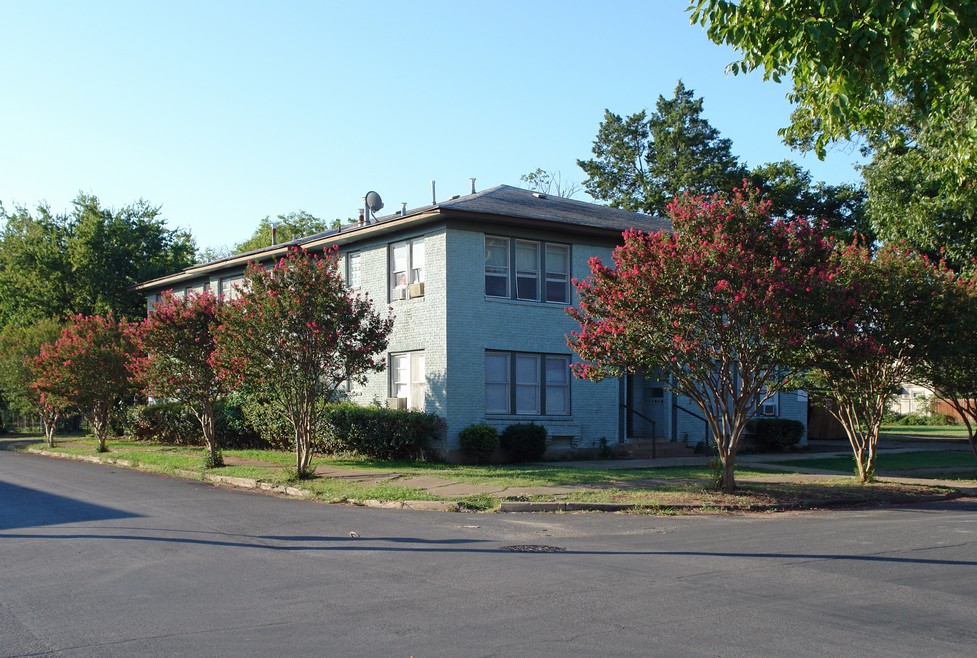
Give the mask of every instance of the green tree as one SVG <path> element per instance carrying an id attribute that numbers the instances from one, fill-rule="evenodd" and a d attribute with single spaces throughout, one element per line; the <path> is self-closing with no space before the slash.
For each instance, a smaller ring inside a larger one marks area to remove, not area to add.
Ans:
<path id="1" fill-rule="evenodd" d="M 273 220 L 268 215 L 260 220 L 259 224 L 252 236 L 246 240 L 235 245 L 233 253 L 242 253 L 271 246 L 272 240 L 273 226 L 276 230 L 276 237 L 279 244 L 325 231 L 341 220 L 334 220 L 332 225 L 304 211 L 300 210 L 283 215 L 279 215 Z"/>
<path id="2" fill-rule="evenodd" d="M 145 312 L 144 301 L 127 289 L 134 284 L 176 272 L 192 264 L 195 250 L 193 241 L 188 232 L 167 229 L 159 209 L 142 200 L 117 210 L 103 208 L 96 196 L 79 194 L 69 214 L 53 215 L 46 205 L 39 206 L 34 215 L 20 206 L 10 215 L 0 207 L 4 224 L 0 239 L 0 325 L 15 323 L 26 324 L 43 318 L 111 312 L 121 317 L 142 317 Z"/>
<path id="3" fill-rule="evenodd" d="M 246 284 L 240 297 L 225 304 L 220 321 L 214 332 L 216 348 L 213 359 L 228 387 L 245 389 L 268 401 L 279 415 L 289 420 L 295 432 L 296 470 L 300 477 L 309 477 L 315 427 L 319 426 L 323 411 L 322 402 L 330 399 L 341 384 L 347 381 L 365 382 L 366 373 L 383 371 L 385 362 L 376 356 L 385 349 L 393 324 L 392 316 L 384 318 L 374 310 L 371 300 L 350 291 L 337 268 L 338 253 L 334 248 L 322 256 L 294 247 L 270 271 L 256 263 L 249 265 L 245 275 Z"/>
<path id="4" fill-rule="evenodd" d="M 900 144 L 907 137 L 902 128 L 911 127 L 914 138 L 928 143 L 945 145 L 932 165 L 937 173 L 952 172 L 959 181 L 973 180 L 977 161 L 977 3 L 967 0 L 893 0 L 885 2 L 874 0 L 803 0 L 787 3 L 777 0 L 690 0 L 691 21 L 703 25 L 712 41 L 734 47 L 743 58 L 728 67 L 734 74 L 762 68 L 764 78 L 778 81 L 789 74 L 793 86 L 787 98 L 796 106 L 790 125 L 781 131 L 788 142 L 812 148 L 823 158 L 829 142 L 849 139 L 860 132 L 876 143 Z M 893 112 L 892 101 L 900 103 L 905 111 Z"/>
<path id="5" fill-rule="evenodd" d="M 10 214 L 0 205 L 0 218 L 4 222 L 0 238 L 0 326 L 16 323 L 26 325 L 49 317 L 62 316 L 74 306 L 73 287 L 73 273 L 65 254 L 72 229 L 67 216 L 52 215 L 48 206 L 39 205 L 35 215 L 20 206 Z"/>
<path id="6" fill-rule="evenodd" d="M 607 202 L 614 207 L 666 217 L 668 202 L 686 192 L 693 194 L 710 194 L 721 191 L 728 191 L 741 184 L 747 172 L 731 152 L 732 144 L 702 117 L 703 99 L 699 99 L 679 81 L 672 99 L 659 96 L 655 113 L 648 117 L 645 110 L 624 118 L 607 110 L 593 145 L 593 159 L 576 161 L 588 177 L 582 185 L 594 199 Z"/>
<path id="7" fill-rule="evenodd" d="M 70 319 L 56 340 L 42 345 L 33 363 L 35 378 L 31 385 L 40 395 L 67 401 L 87 418 L 96 437 L 98 452 L 105 452 L 111 411 L 121 399 L 134 392 L 134 385 L 129 372 L 129 361 L 138 355 L 131 327 L 125 319 L 116 320 L 111 313 L 105 316 L 76 316 Z"/>
<path id="8" fill-rule="evenodd" d="M 957 275 L 941 264 L 935 264 L 916 252 L 889 245 L 874 254 L 869 247 L 857 243 L 837 250 L 833 256 L 838 274 L 833 281 L 848 291 L 854 304 L 838 304 L 826 310 L 822 320 L 831 328 L 812 354 L 809 378 L 813 391 L 830 397 L 826 408 L 843 426 L 851 444 L 859 478 L 863 482 L 871 482 L 874 477 L 880 426 L 890 400 L 905 382 L 912 381 L 921 364 L 948 336 L 948 325 L 958 314 Z"/>
<path id="9" fill-rule="evenodd" d="M 706 420 L 723 466 L 721 489 L 727 492 L 735 489 L 734 469 L 739 443 L 749 418 L 775 391 L 796 389 L 794 366 L 800 363 L 803 350 L 821 329 L 821 315 L 836 302 L 831 296 L 830 245 L 824 241 L 819 231 L 803 220 L 776 221 L 754 190 L 737 190 L 732 194 L 682 198 L 671 205 L 674 233 L 629 231 L 613 255 L 613 268 L 591 259 L 591 277 L 576 284 L 581 305 L 569 314 L 581 324 L 580 331 L 572 333 L 568 343 L 586 362 L 575 366 L 575 375 L 594 380 L 632 373 L 663 372 L 677 394 L 688 396 Z"/>
<path id="10" fill-rule="evenodd" d="M 789 219 L 799 217 L 822 221 L 827 224 L 826 233 L 840 242 L 849 243 L 856 234 L 865 237 L 868 242 L 873 242 L 876 236 L 865 210 L 867 193 L 862 186 L 852 184 L 830 185 L 823 182 L 814 183 L 809 171 L 788 160 L 757 166 L 749 174 L 749 183 L 760 189 L 762 196 L 771 202 L 771 212 L 774 216 Z"/>
<path id="11" fill-rule="evenodd" d="M 190 409 L 200 424 L 208 451 L 207 466 L 212 468 L 224 465 L 215 428 L 215 407 L 226 392 L 211 358 L 215 348 L 213 330 L 218 318 L 219 308 L 218 301 L 211 291 L 177 297 L 167 291 L 154 306 L 135 334 L 141 351 L 145 356 L 133 360 L 130 367 L 136 379 L 148 395 L 178 400 Z"/>
<path id="12" fill-rule="evenodd" d="M 30 385 L 37 377 L 33 360 L 40 354 L 41 345 L 54 341 L 60 335 L 61 327 L 56 320 L 46 319 L 27 326 L 9 325 L 0 330 L 0 396 L 11 411 L 24 415 L 36 414 L 40 417 L 48 444 L 53 447 L 57 420 L 67 403 L 50 395 L 42 395 Z"/>
<path id="13" fill-rule="evenodd" d="M 932 150 L 920 145 L 904 145 L 898 147 L 877 151 L 871 163 L 862 169 L 868 193 L 866 215 L 876 229 L 880 240 L 895 243 L 904 241 L 918 249 L 935 254 L 945 247 L 945 257 L 956 267 L 967 267 L 977 251 L 977 188 L 973 184 L 959 185 L 934 170 Z"/>

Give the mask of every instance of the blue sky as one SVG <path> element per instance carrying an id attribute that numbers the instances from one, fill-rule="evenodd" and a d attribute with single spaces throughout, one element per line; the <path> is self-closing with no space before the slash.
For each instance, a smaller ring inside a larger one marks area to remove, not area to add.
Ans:
<path id="1" fill-rule="evenodd" d="M 117 208 L 142 197 L 160 206 L 170 226 L 190 229 L 200 247 L 232 245 L 249 237 L 261 217 L 302 209 L 324 219 L 353 217 L 367 190 L 379 191 L 389 212 L 431 202 L 430 180 L 437 180 L 438 199 L 468 192 L 472 176 L 479 190 L 501 183 L 519 185 L 519 176 L 540 167 L 561 172 L 564 180 L 583 180 L 575 160 L 588 157 L 605 108 L 622 115 L 653 107 L 659 95 L 671 97 L 679 77 L 705 101 L 705 117 L 733 142 L 733 151 L 750 165 L 790 158 L 809 168 L 816 179 L 834 183 L 858 180 L 853 148 L 835 148 L 823 163 L 785 148 L 777 135 L 790 113 L 785 86 L 762 81 L 759 75 L 727 76 L 723 69 L 736 55 L 708 41 L 701 27 L 689 25 L 684 0 L 521 2 L 246 2 L 34 1 L 0 0 L 0 85 L 0 199 L 7 208 L 47 201 L 55 211 L 65 210 L 79 191 L 97 194 L 104 204 Z"/>

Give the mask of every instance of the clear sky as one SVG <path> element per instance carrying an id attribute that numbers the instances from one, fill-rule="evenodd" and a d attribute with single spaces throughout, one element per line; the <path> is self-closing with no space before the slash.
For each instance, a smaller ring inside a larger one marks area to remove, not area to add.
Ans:
<path id="1" fill-rule="evenodd" d="M 735 54 L 708 41 L 701 27 L 689 25 L 685 0 L 399 1 L 103 1 L 0 0 L 0 200 L 8 208 L 47 201 L 55 211 L 66 210 L 79 191 L 96 194 L 106 206 L 119 207 L 141 198 L 161 206 L 169 225 L 191 230 L 200 248 L 234 244 L 249 237 L 261 218 L 301 209 L 325 219 L 354 217 L 367 190 L 379 191 L 386 205 L 381 214 L 431 202 L 431 180 L 436 180 L 439 200 L 469 191 L 472 176 L 479 190 L 499 184 L 520 185 L 519 176 L 540 167 L 562 173 L 563 180 L 583 180 L 576 159 L 587 159 L 605 108 L 622 115 L 653 107 L 660 94 L 671 98 L 678 78 L 705 100 L 704 114 L 750 166 L 790 158 L 809 168 L 816 179 L 836 183 L 858 180 L 852 148 L 834 149 L 823 163 L 785 148 L 776 133 L 789 120 L 788 87 L 749 76 L 727 76 L 723 71 Z"/>

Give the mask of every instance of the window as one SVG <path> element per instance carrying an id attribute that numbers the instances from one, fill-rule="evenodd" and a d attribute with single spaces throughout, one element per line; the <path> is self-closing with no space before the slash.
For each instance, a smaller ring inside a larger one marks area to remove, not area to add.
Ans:
<path id="1" fill-rule="evenodd" d="M 237 276 L 221 278 L 219 282 L 219 296 L 227 300 L 231 300 L 240 296 L 240 291 L 243 287 L 244 283 L 244 278 L 242 274 Z"/>
<path id="2" fill-rule="evenodd" d="M 426 379 L 425 372 L 425 357 L 423 351 L 391 355 L 391 397 L 406 399 L 407 409 L 424 410 L 425 406 Z"/>
<path id="3" fill-rule="evenodd" d="M 491 236 L 485 236 L 485 295 L 490 297 L 509 298 L 527 301 L 542 301 L 567 305 L 570 301 L 570 249 L 568 245 Z"/>
<path id="4" fill-rule="evenodd" d="M 522 300 L 539 301 L 539 243 L 520 240 L 516 240 L 515 249 L 516 271 L 516 298 Z"/>
<path id="5" fill-rule="evenodd" d="M 502 297 L 509 297 L 509 242 L 507 238 L 487 237 L 485 239 L 485 294 L 489 296 Z"/>
<path id="6" fill-rule="evenodd" d="M 485 413 L 528 415 L 570 415 L 570 383 L 569 368 L 570 360 L 569 356 L 525 353 L 485 352 Z"/>
<path id="7" fill-rule="evenodd" d="M 774 392 L 769 399 L 758 406 L 757 415 L 762 416 L 779 416 L 779 393 Z M 761 392 L 760 398 L 762 399 L 767 393 L 765 387 Z"/>
<path id="8" fill-rule="evenodd" d="M 347 266 L 346 279 L 348 287 L 352 289 L 358 289 L 362 286 L 361 275 L 361 252 L 355 252 L 347 255 Z"/>
<path id="9" fill-rule="evenodd" d="M 545 248 L 545 259 L 546 267 L 545 284 L 546 288 L 545 301 L 565 304 L 569 304 L 569 283 L 570 276 L 569 249 L 568 245 L 547 244 Z"/>
<path id="10" fill-rule="evenodd" d="M 406 298 L 406 289 L 409 284 L 424 283 L 425 258 L 424 239 L 419 237 L 418 239 L 392 244 L 390 248 L 390 295 L 392 299 Z"/>

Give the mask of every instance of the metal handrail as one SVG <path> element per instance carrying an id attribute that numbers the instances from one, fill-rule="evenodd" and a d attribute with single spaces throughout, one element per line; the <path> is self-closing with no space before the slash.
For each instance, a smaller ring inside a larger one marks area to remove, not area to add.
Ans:
<path id="1" fill-rule="evenodd" d="M 635 410 L 625 403 L 621 403 L 620 406 L 626 410 L 631 414 L 635 415 L 651 423 L 652 431 L 652 459 L 657 459 L 657 434 L 656 423 L 654 420 Z"/>

